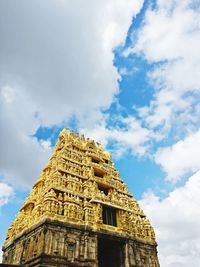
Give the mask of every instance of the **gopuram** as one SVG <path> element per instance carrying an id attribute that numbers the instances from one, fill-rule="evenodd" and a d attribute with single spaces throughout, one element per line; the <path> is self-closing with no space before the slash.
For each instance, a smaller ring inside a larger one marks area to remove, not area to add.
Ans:
<path id="1" fill-rule="evenodd" d="M 64 129 L 60 134 L 52 155 L 50 159 L 16 217 L 8 230 L 6 239 L 3 248 L 3 262 L 2 266 L 71 267 L 159 267 L 157 255 L 157 246 L 154 231 L 150 223 L 123 181 L 115 168 L 109 153 L 103 150 L 100 144 L 84 137 Z"/>

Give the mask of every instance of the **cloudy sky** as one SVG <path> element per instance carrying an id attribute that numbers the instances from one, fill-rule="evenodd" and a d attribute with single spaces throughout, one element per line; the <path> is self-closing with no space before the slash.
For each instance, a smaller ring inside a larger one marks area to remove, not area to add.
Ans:
<path id="1" fill-rule="evenodd" d="M 86 0 L 47 0 L 21 1 L 0 0 L 0 148 L 0 246 L 4 241 L 7 228 L 13 219 L 43 167 L 47 162 L 60 130 L 65 126 L 101 142 L 112 153 L 115 164 L 121 175 L 155 227 L 160 262 L 162 267 L 200 267 L 200 193 L 200 14 L 200 0 Z"/>

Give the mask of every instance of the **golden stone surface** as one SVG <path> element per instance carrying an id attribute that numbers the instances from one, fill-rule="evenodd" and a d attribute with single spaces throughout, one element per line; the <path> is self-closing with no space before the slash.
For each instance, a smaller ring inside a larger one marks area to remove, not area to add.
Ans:
<path id="1" fill-rule="evenodd" d="M 77 225 L 89 226 L 96 230 L 106 230 L 119 235 L 126 236 L 147 242 L 155 245 L 155 237 L 153 228 L 136 201 L 121 178 L 119 173 L 115 168 L 109 153 L 103 150 L 100 144 L 77 134 L 75 136 L 72 130 L 69 134 L 67 129 L 63 129 L 60 135 L 51 157 L 47 165 L 42 172 L 40 176 L 16 217 L 8 230 L 4 247 L 9 246 L 16 238 L 36 224 L 45 219 L 55 220 L 63 222 L 68 222 Z M 103 223 L 102 212 L 102 207 L 108 207 L 115 208 L 116 214 L 117 226 L 110 225 Z"/>

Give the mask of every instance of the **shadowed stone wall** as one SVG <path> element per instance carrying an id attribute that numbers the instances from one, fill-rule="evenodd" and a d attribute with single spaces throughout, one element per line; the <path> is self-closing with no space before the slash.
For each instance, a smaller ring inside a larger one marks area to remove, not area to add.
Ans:
<path id="1" fill-rule="evenodd" d="M 46 220 L 46 221 L 32 229 L 31 229 L 18 238 L 9 246 L 2 249 L 4 250 L 3 263 L 8 264 L 16 264 L 26 266 L 41 266 L 56 267 L 54 266 L 69 267 L 74 266 L 95 267 L 99 267 L 98 256 L 98 239 L 105 240 L 112 240 L 116 246 L 120 243 L 120 267 L 159 267 L 157 256 L 156 245 L 135 240 L 114 234 L 109 234 L 105 231 L 95 231 L 87 227 L 76 226 L 66 223 L 55 221 Z M 102 266 L 105 267 L 111 267 L 109 266 Z"/>

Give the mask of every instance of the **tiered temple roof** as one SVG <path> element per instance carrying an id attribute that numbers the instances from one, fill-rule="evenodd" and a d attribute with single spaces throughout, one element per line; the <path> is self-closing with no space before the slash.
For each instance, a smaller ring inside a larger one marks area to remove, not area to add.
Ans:
<path id="1" fill-rule="evenodd" d="M 110 154 L 106 151 L 104 151 L 101 145 L 91 140 L 67 130 L 63 129 L 59 136 L 59 138 L 52 155 L 47 165 L 42 172 L 40 176 L 9 229 L 4 246 L 5 247 L 12 243 L 14 239 L 21 235 L 27 230 L 41 221 L 47 219 L 61 221 L 77 225 L 90 226 L 94 231 L 104 230 L 124 236 L 129 236 L 139 240 L 143 240 L 155 244 L 155 239 L 154 230 L 133 196 L 128 190 L 127 186 L 121 178 L 112 161 Z"/>

